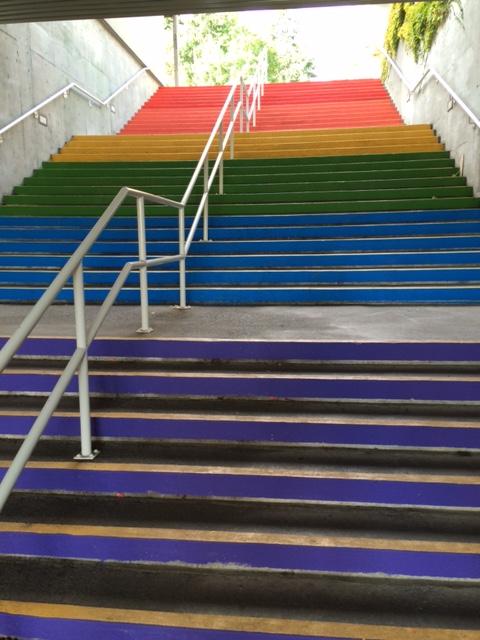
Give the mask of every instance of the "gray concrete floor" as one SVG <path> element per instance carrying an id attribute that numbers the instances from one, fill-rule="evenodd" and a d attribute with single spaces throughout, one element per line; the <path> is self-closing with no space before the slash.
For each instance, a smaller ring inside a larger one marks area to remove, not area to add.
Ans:
<path id="1" fill-rule="evenodd" d="M 462 306 L 391 307 L 387 306 L 308 306 L 288 307 L 284 306 L 240 307 L 197 307 L 186 310 L 165 307 L 151 307 L 151 324 L 154 331 L 149 336 L 157 338 L 224 338 L 233 339 L 357 341 L 480 341 L 480 307 Z M 61 305 L 51 307 L 34 331 L 34 335 L 55 336 L 70 336 L 74 334 L 73 308 Z M 139 321 L 139 308 L 117 306 L 112 309 L 100 333 L 104 336 L 135 337 Z M 30 306 L 0 305 L 0 336 L 10 336 L 28 312 Z M 89 320 L 95 316 L 98 307 L 89 307 L 87 311 Z"/>

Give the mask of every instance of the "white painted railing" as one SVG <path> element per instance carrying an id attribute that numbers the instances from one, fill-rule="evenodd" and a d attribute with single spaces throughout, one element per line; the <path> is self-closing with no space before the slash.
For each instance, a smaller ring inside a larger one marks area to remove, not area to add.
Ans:
<path id="1" fill-rule="evenodd" d="M 35 421 L 0 484 L 0 512 L 3 507 L 44 431 L 49 420 L 76 374 L 78 379 L 81 449 L 75 460 L 93 460 L 99 453 L 92 448 L 88 362 L 88 350 L 131 272 L 138 269 L 140 276 L 141 333 L 149 333 L 148 268 L 179 261 L 179 308 L 186 308 L 186 259 L 203 214 L 203 240 L 208 240 L 209 233 L 208 212 L 209 195 L 218 173 L 219 179 L 219 192 L 223 194 L 224 186 L 223 168 L 226 151 L 230 148 L 230 158 L 234 157 L 235 126 L 238 119 L 249 129 L 250 119 L 255 123 L 256 112 L 260 107 L 261 97 L 266 79 L 266 54 L 262 54 L 254 78 L 248 90 L 243 76 L 233 84 L 210 135 L 182 199 L 178 201 L 127 187 L 121 189 L 73 254 L 0 352 L 0 373 L 4 371 L 24 341 L 30 334 L 66 284 L 69 278 L 73 278 L 74 305 L 76 338 L 76 349 Z M 133 197 L 136 201 L 138 244 L 138 261 L 126 262 L 103 302 L 89 330 L 86 325 L 83 260 L 127 197 Z M 145 201 L 177 209 L 179 241 L 178 254 L 148 259 L 147 252 L 145 214 Z M 185 210 L 197 181 L 202 171 L 204 190 L 189 232 L 185 239 Z M 209 155 L 218 139 L 217 155 L 210 170 Z M 250 92 L 253 97 L 252 103 L 246 108 L 245 101 Z M 225 118 L 228 113 L 229 119 L 225 129 Z"/>

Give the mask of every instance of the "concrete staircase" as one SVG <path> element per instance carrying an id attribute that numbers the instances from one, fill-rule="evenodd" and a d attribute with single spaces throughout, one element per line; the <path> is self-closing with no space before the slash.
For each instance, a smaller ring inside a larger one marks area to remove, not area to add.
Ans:
<path id="1" fill-rule="evenodd" d="M 402 120 L 383 85 L 378 79 L 356 80 L 353 81 L 309 82 L 266 84 L 261 110 L 258 115 L 255 130 L 264 131 L 324 129 L 402 125 Z M 122 130 L 123 135 L 210 132 L 227 96 L 228 87 L 200 87 L 160 88 Z"/>
<path id="2" fill-rule="evenodd" d="M 475 638 L 478 631 L 480 496 L 478 474 L 480 427 L 478 416 L 480 350 L 478 344 L 464 344 L 181 341 L 98 339 L 91 350 L 91 382 L 95 443 L 103 453 L 94 463 L 70 462 L 78 447 L 75 386 L 72 386 L 4 511 L 0 531 L 2 606 L 0 633 L 18 638 L 103 637 L 254 640 L 261 638 L 364 638 L 382 640 L 397 638 Z M 4 461 L 14 452 L 73 347 L 72 339 L 29 339 L 1 381 L 0 444 Z"/>
<path id="3" fill-rule="evenodd" d="M 258 133 L 236 137 L 236 160 L 225 162 L 225 195 L 210 196 L 211 243 L 194 242 L 187 264 L 188 303 L 195 304 L 430 304 L 476 304 L 479 300 L 480 203 L 429 126 L 397 126 L 365 129 Z M 31 302 L 37 299 L 123 184 L 180 200 L 205 142 L 205 135 L 79 137 L 70 143 L 6 199 L 0 210 L 3 249 L 0 253 L 0 302 Z M 102 302 L 118 271 L 126 260 L 136 259 L 135 204 L 125 204 L 85 261 L 88 303 Z M 147 205 L 148 251 L 150 257 L 177 253 L 177 213 L 166 207 Z M 152 304 L 175 304 L 178 299 L 178 274 L 176 265 L 150 271 L 151 299 Z M 120 303 L 138 304 L 138 275 L 132 275 L 120 296 Z M 196 186 L 186 213 L 192 217 L 201 196 L 202 187 Z M 71 302 L 72 289 L 64 289 L 61 300 Z"/>

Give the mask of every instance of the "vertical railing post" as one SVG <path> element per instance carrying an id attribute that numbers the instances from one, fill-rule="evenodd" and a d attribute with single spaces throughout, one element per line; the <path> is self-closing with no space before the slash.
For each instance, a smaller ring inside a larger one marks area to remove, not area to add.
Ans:
<path id="1" fill-rule="evenodd" d="M 247 88 L 245 86 L 245 105 L 246 103 L 245 110 L 245 115 L 246 131 L 247 133 L 250 131 L 250 127 L 249 106 L 249 93 Z"/>
<path id="2" fill-rule="evenodd" d="M 209 237 L 209 199 L 208 192 L 209 170 L 209 162 L 207 157 L 204 162 L 203 172 L 204 180 L 204 195 L 207 194 L 203 213 L 203 241 L 208 241 Z"/>
<path id="3" fill-rule="evenodd" d="M 243 76 L 240 80 L 240 100 L 241 104 L 240 117 L 240 132 L 242 133 L 244 130 L 245 108 L 245 88 Z"/>
<path id="4" fill-rule="evenodd" d="M 265 84 L 267 83 L 268 79 L 268 51 L 264 50 L 263 60 L 262 65 L 262 88 L 261 92 L 263 98 L 264 95 L 265 89 Z"/>
<path id="5" fill-rule="evenodd" d="M 82 461 L 87 460 L 92 460 L 100 453 L 96 450 L 92 450 L 91 424 L 88 365 L 86 324 L 84 283 L 83 270 L 83 263 L 81 262 L 73 274 L 74 303 L 74 307 L 76 331 L 76 342 L 77 348 L 85 349 L 85 354 L 78 369 L 78 388 L 80 427 L 81 445 L 81 452 L 73 459 Z"/>
<path id="6" fill-rule="evenodd" d="M 259 69 L 257 77 L 257 108 L 259 112 L 261 109 L 261 85 L 262 81 L 261 70 Z"/>
<path id="7" fill-rule="evenodd" d="M 223 196 L 224 190 L 224 152 L 223 148 L 224 144 L 223 125 L 223 121 L 220 125 L 218 134 L 219 136 L 219 152 L 221 155 L 219 170 L 219 194 Z M 207 181 L 207 190 L 208 188 L 208 179 Z"/>
<path id="8" fill-rule="evenodd" d="M 140 292 L 141 318 L 141 326 L 136 332 L 144 334 L 149 333 L 153 330 L 149 325 L 149 306 L 148 283 L 148 274 L 147 265 L 139 268 Z M 145 210 L 145 201 L 144 197 L 137 197 L 136 201 L 137 215 L 138 247 L 139 262 L 146 262 L 147 258 L 146 239 Z"/>
<path id="9" fill-rule="evenodd" d="M 235 151 L 235 124 L 233 125 L 230 141 L 230 159 L 234 159 Z M 234 122 L 235 108 L 235 99 L 233 95 L 230 104 L 230 122 L 232 123 Z"/>
<path id="10" fill-rule="evenodd" d="M 180 290 L 179 309 L 187 309 L 186 298 L 186 266 L 185 243 L 185 210 L 183 206 L 178 211 L 179 246 L 179 253 L 180 257 L 179 266 L 179 288 Z"/>

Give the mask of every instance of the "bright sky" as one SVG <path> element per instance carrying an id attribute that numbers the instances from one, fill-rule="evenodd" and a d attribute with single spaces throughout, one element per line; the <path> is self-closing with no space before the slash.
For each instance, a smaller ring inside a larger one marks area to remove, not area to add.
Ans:
<path id="1" fill-rule="evenodd" d="M 317 77 L 321 80 L 379 77 L 380 61 L 374 57 L 374 52 L 383 44 L 390 5 L 377 5 L 350 7 L 305 9 L 289 10 L 297 24 L 299 34 L 305 55 L 315 60 Z M 171 81 L 165 70 L 165 53 L 170 43 L 171 35 L 163 30 L 163 17 L 149 17 L 147 18 L 123 18 L 108 21 L 143 59 L 146 64 L 155 69 L 161 78 Z M 238 18 L 252 31 L 260 32 L 268 30 L 270 24 L 275 23 L 279 12 L 275 11 L 247 11 L 237 13 Z"/>
<path id="2" fill-rule="evenodd" d="M 304 53 L 315 60 L 317 77 L 321 80 L 378 77 L 380 65 L 378 58 L 374 57 L 375 51 L 383 45 L 389 12 L 392 5 L 365 5 L 356 7 L 324 8 L 289 10 L 289 14 L 296 20 L 300 37 L 304 44 Z M 237 13 L 241 21 L 253 31 L 260 32 L 275 20 L 276 11 L 248 11 Z"/>

